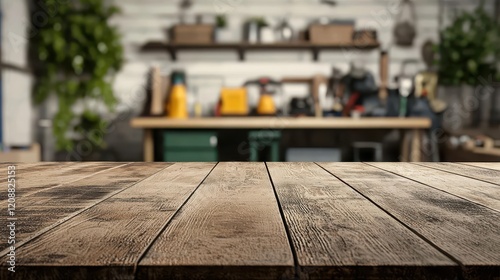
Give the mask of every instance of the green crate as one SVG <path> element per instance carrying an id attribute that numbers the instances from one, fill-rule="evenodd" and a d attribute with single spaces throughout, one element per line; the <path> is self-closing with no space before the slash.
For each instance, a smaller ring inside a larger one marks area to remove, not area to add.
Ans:
<path id="1" fill-rule="evenodd" d="M 214 162 L 218 161 L 218 154 L 217 149 L 201 149 L 169 149 L 165 150 L 164 155 L 164 161 L 171 162 Z"/>
<path id="2" fill-rule="evenodd" d="M 210 131 L 168 131 L 164 133 L 164 146 L 166 149 L 175 148 L 217 148 L 217 133 Z"/>

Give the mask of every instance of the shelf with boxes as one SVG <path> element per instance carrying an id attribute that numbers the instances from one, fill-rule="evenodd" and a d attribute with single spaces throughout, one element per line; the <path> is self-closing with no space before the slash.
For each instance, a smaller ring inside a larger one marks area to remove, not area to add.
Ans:
<path id="1" fill-rule="evenodd" d="M 325 50 L 369 50 L 378 49 L 380 45 L 377 39 L 377 34 L 375 30 L 355 30 L 353 21 L 346 22 L 338 22 L 327 24 L 313 24 L 306 30 L 294 36 L 291 30 L 289 32 L 290 36 L 287 38 L 282 38 L 278 40 L 266 38 L 267 37 L 274 37 L 272 30 L 267 30 L 272 35 L 262 33 L 264 28 L 260 28 L 255 27 L 255 34 L 252 35 L 249 26 L 246 34 L 241 42 L 220 42 L 216 37 L 216 29 L 214 25 L 206 24 L 182 24 L 174 26 L 168 30 L 170 41 L 154 41 L 148 42 L 141 47 L 141 52 L 162 51 L 166 51 L 170 53 L 172 60 L 177 60 L 177 51 L 184 50 L 200 50 L 204 51 L 213 50 L 232 50 L 238 52 L 240 61 L 244 61 L 246 51 L 268 51 L 291 50 L 304 50 L 312 52 L 314 61 L 318 61 L 320 51 Z"/>

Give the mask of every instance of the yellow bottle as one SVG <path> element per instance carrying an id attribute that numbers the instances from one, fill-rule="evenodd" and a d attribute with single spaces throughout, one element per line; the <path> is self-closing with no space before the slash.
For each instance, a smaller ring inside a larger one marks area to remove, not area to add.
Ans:
<path id="1" fill-rule="evenodd" d="M 182 83 L 182 79 L 175 78 L 174 81 L 174 85 L 173 85 L 170 93 L 168 102 L 166 106 L 167 113 L 167 117 L 170 118 L 180 119 L 184 119 L 188 118 L 187 99 L 187 91 L 185 85 Z"/>

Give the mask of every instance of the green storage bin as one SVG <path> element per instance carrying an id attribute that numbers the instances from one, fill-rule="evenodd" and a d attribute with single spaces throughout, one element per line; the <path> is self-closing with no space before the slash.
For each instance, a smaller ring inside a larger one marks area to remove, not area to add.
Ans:
<path id="1" fill-rule="evenodd" d="M 218 145 L 217 133 L 212 131 L 166 131 L 163 135 L 164 141 L 163 145 L 164 151 L 164 161 L 173 162 L 214 162 L 218 161 L 218 154 L 217 143 Z"/>
<path id="2" fill-rule="evenodd" d="M 190 150 L 178 149 L 176 150 L 166 150 L 164 154 L 164 160 L 170 162 L 218 162 L 218 153 L 216 149 L 192 149 Z"/>
<path id="3" fill-rule="evenodd" d="M 209 131 L 168 131 L 164 133 L 164 147 L 167 148 L 217 148 L 217 133 Z"/>

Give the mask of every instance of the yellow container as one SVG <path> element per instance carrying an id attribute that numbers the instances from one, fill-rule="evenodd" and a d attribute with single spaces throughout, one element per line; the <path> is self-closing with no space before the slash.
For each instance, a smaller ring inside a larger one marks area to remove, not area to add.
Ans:
<path id="1" fill-rule="evenodd" d="M 278 112 L 277 111 L 274 100 L 272 96 L 268 94 L 262 94 L 259 101 L 257 109 L 257 113 L 260 115 L 274 115 Z"/>
<path id="2" fill-rule="evenodd" d="M 244 116 L 249 114 L 249 110 L 247 96 L 247 92 L 245 88 L 223 88 L 221 91 L 221 115 L 240 115 Z"/>
<path id="3" fill-rule="evenodd" d="M 184 119 L 188 118 L 187 93 L 186 87 L 182 84 L 177 84 L 172 87 L 167 105 L 166 104 L 167 118 Z"/>

